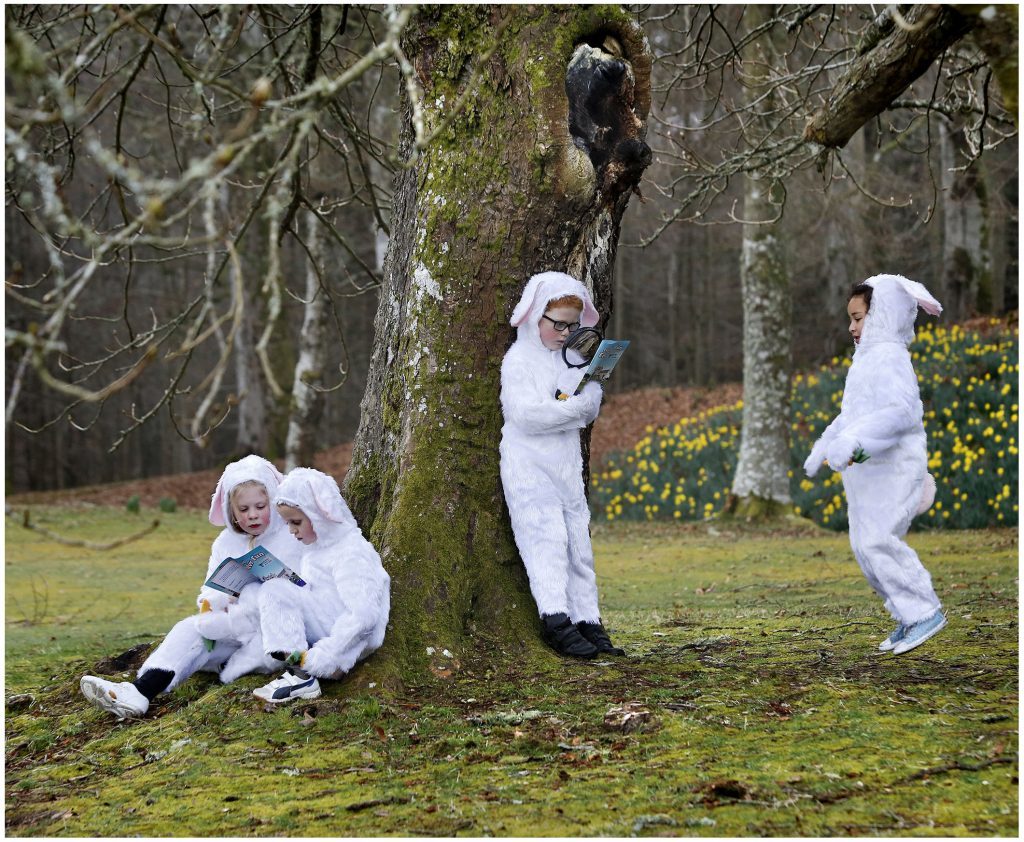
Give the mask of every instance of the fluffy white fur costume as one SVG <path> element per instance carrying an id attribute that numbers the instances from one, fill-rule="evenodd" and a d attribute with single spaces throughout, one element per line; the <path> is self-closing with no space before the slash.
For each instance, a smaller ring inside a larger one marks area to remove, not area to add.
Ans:
<path id="1" fill-rule="evenodd" d="M 585 302 L 580 325 L 592 328 L 599 317 L 584 284 L 561 272 L 546 272 L 531 277 L 510 319 L 518 335 L 504 358 L 501 371 L 501 401 L 504 418 L 500 448 L 500 473 L 516 542 L 527 571 L 532 592 L 541 616 L 566 613 L 573 622 L 599 622 L 598 594 L 589 530 L 589 513 L 582 477 L 582 460 L 579 431 L 598 417 L 602 395 L 600 385 L 590 382 L 579 395 L 560 401 L 555 398 L 556 387 L 571 395 L 582 376 L 582 370 L 567 368 L 560 351 L 547 350 L 542 343 L 538 323 L 551 300 L 573 294 Z"/>
<path id="2" fill-rule="evenodd" d="M 220 681 L 228 683 L 249 672 L 272 672 L 280 668 L 280 663 L 266 656 L 258 626 L 259 617 L 257 599 L 259 583 L 244 588 L 238 600 L 203 585 L 197 597 L 197 605 L 204 599 L 209 601 L 215 612 L 189 616 L 175 625 L 138 671 L 140 675 L 150 669 L 172 670 L 176 674 L 167 690 L 172 689 L 197 671 L 220 671 Z M 289 566 L 295 568 L 302 549 L 288 531 L 271 502 L 283 477 L 273 464 L 259 456 L 251 455 L 227 465 L 218 483 L 210 505 L 209 520 L 213 525 L 225 527 L 212 544 L 206 579 L 226 557 L 238 557 L 258 545 L 262 545 Z M 262 484 L 267 492 L 271 523 L 261 536 L 250 536 L 231 525 L 230 494 L 238 484 L 253 480 Z M 220 621 L 225 630 L 219 634 L 213 651 L 206 650 L 202 632 L 204 619 L 215 617 Z"/>
<path id="3" fill-rule="evenodd" d="M 929 617 L 941 607 L 929 575 L 916 554 L 903 540 L 913 517 L 931 506 L 935 491 L 934 479 L 927 473 L 927 447 L 919 389 L 908 346 L 914 336 L 914 324 L 918 306 L 933 315 L 941 314 L 941 306 L 921 284 L 897 275 L 877 275 L 865 281 L 873 288 L 869 308 L 846 380 L 840 415 L 825 429 L 803 466 L 808 475 L 813 477 L 824 461 L 842 474 L 848 505 L 851 547 L 863 573 L 897 622 L 907 626 Z M 866 462 L 848 464 L 859 445 L 870 458 Z"/>
<path id="4" fill-rule="evenodd" d="M 300 509 L 311 522 L 317 540 L 304 546 L 298 572 L 308 585 L 300 588 L 282 578 L 261 584 L 258 594 L 265 652 L 291 652 L 308 648 L 302 668 L 318 677 L 339 677 L 383 644 L 390 606 L 390 580 L 374 547 L 365 539 L 332 477 L 314 469 L 300 468 L 290 471 L 280 486 L 274 501 Z"/>

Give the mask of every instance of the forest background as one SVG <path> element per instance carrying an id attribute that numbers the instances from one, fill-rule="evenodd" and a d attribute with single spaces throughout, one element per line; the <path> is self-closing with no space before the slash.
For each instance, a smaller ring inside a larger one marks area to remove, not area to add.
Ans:
<path id="1" fill-rule="evenodd" d="M 194 179 L 188 165 L 209 159 L 219 133 L 246 141 L 253 132 L 266 78 L 276 75 L 273 94 L 283 96 L 307 74 L 344 68 L 388 39 L 387 17 L 381 7 L 259 8 L 247 17 L 222 19 L 212 6 L 158 13 L 168 42 L 148 41 L 122 22 L 115 39 L 80 10 L 11 5 L 5 19 L 53 49 L 55 77 L 84 109 L 67 126 L 34 120 L 29 104 L 9 114 L 22 129 L 20 146 L 8 144 L 5 269 L 7 274 L 7 492 L 60 488 L 208 469 L 249 451 L 285 457 L 299 390 L 297 366 L 309 328 L 309 290 L 321 289 L 318 372 L 304 376 L 315 390 L 299 447 L 304 457 L 354 438 L 371 351 L 393 193 L 402 77 L 394 56 L 380 57 L 325 105 L 314 130 L 297 142 L 293 128 L 267 132 L 213 189 L 168 209 L 135 206 L 133 178 Z M 612 279 L 614 306 L 607 333 L 633 342 L 609 387 L 611 395 L 645 387 L 708 387 L 743 379 L 742 257 L 745 174 L 758 167 L 773 194 L 771 235 L 778 240 L 792 301 L 792 367 L 800 372 L 849 350 L 844 317 L 845 292 L 853 283 L 878 272 L 897 272 L 924 282 L 945 305 L 944 323 L 1011 312 L 1018 306 L 1018 151 L 1015 127 L 975 40 L 959 40 L 885 111 L 865 124 L 831 160 L 800 137 L 806 117 L 869 41 L 879 6 L 779 7 L 775 17 L 697 6 L 637 6 L 630 11 L 647 35 L 653 55 L 648 141 L 654 157 L 626 211 Z M 154 235 L 111 247 L 75 309 L 40 366 L 28 340 L 61 283 L 61 261 L 75 265 L 106 232 L 122 235 L 135 224 Z M 749 71 L 739 59 L 744 49 L 762 49 L 768 32 L 777 57 L 775 125 L 762 149 L 750 153 Z M 203 91 L 173 59 L 177 44 L 194 52 L 196 63 L 219 64 L 230 84 Z M 230 310 L 233 283 L 245 284 L 237 322 L 199 323 L 196 307 Z M 34 181 L 33 153 L 40 153 L 62 210 L 54 212 Z M 87 402 L 40 379 L 46 371 L 95 392 Z M 8 80 L 31 69 L 32 55 L 8 46 Z M 81 68 L 67 64 L 73 45 L 93 48 L 93 62 Z M 209 246 L 230 219 L 230 256 Z M 318 38 L 320 69 L 306 60 L 311 37 Z M 102 158 L 100 148 L 117 153 L 121 164 Z"/>

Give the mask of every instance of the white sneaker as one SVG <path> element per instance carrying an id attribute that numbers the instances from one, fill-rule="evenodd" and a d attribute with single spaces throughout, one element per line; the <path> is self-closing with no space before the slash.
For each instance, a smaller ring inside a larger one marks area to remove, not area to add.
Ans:
<path id="1" fill-rule="evenodd" d="M 94 705 L 117 716 L 119 720 L 144 716 L 149 706 L 149 701 L 131 682 L 112 682 L 95 676 L 87 675 L 80 680 L 80 687 L 83 694 Z"/>
<path id="2" fill-rule="evenodd" d="M 285 671 L 279 678 L 258 689 L 253 691 L 255 696 L 271 704 L 285 703 L 295 699 L 315 699 L 321 695 L 321 690 L 317 679 L 313 676 L 301 677 L 290 671 Z"/>

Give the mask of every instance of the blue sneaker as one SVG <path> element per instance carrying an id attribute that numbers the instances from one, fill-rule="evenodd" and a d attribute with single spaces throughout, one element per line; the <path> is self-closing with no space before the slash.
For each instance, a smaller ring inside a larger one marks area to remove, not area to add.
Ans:
<path id="1" fill-rule="evenodd" d="M 947 625 L 947 621 L 942 611 L 938 610 L 933 615 L 906 628 L 904 638 L 893 647 L 893 654 L 897 655 L 911 650 L 920 645 L 939 632 Z"/>
<path id="2" fill-rule="evenodd" d="M 881 642 L 878 647 L 879 651 L 887 652 L 893 649 L 901 641 L 906 637 L 907 627 L 900 623 L 886 639 Z"/>

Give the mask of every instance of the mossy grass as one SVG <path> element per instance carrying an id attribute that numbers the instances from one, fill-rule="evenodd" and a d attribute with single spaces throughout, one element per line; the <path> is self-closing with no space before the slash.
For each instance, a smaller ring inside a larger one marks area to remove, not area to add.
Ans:
<path id="1" fill-rule="evenodd" d="M 792 518 L 781 529 L 739 523 L 602 525 L 594 534 L 605 621 L 629 657 L 588 662 L 522 655 L 501 639 L 478 639 L 478 650 L 397 694 L 368 686 L 374 659 L 340 682 L 325 682 L 324 698 L 283 709 L 265 709 L 250 693 L 265 680 L 253 675 L 226 687 L 202 674 L 156 702 L 144 721 L 118 723 L 84 703 L 76 681 L 103 658 L 141 642 L 150 643 L 191 608 L 213 530 L 195 512 L 166 515 L 160 531 L 107 553 L 62 546 L 12 524 L 7 528 L 6 831 L 14 836 L 385 836 L 389 835 L 642 836 L 1013 836 L 1017 828 L 1017 531 L 1007 530 L 914 533 L 910 540 L 930 570 L 951 622 L 946 630 L 917 650 L 899 657 L 876 652 L 891 624 L 852 561 L 846 537 Z M 123 509 L 34 511 L 53 531 L 102 541 L 124 527 Z M 640 714 L 631 728 L 613 710 L 631 702 Z M 33 612 L 34 596 L 44 584 L 50 601 Z"/>

